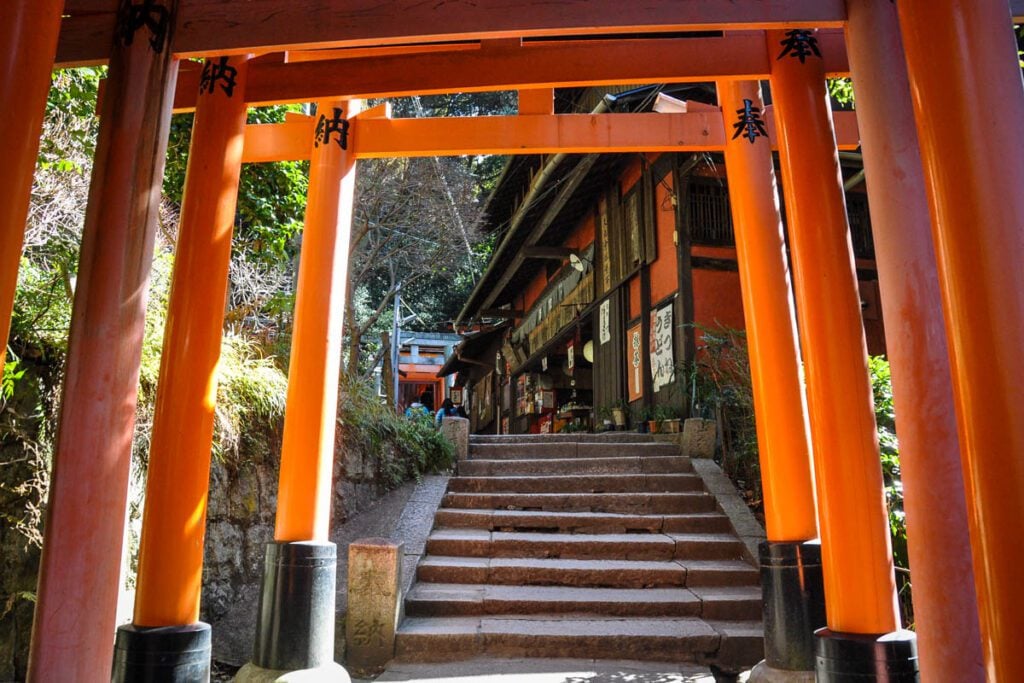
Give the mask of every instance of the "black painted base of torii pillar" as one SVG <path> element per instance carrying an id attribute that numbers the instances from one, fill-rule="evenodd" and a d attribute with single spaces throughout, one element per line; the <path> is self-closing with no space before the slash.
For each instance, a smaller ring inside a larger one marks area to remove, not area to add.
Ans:
<path id="1" fill-rule="evenodd" d="M 820 542 L 766 542 L 759 546 L 764 611 L 765 659 L 751 674 L 750 683 L 763 683 L 816 681 L 820 683 L 913 683 L 919 680 L 915 634 L 908 631 L 874 635 L 837 633 L 826 628 L 826 618 Z"/>
<path id="2" fill-rule="evenodd" d="M 334 661 L 337 549 L 334 543 L 309 541 L 305 542 L 275 542 L 267 545 L 259 606 L 258 619 L 253 661 L 241 669 L 234 680 L 239 683 L 253 683 L 278 680 L 285 673 L 302 674 L 301 680 L 314 680 L 329 683 L 350 683 L 350 677 L 344 669 Z"/>
<path id="3" fill-rule="evenodd" d="M 112 678 L 112 683 L 192 683 L 209 681 L 211 672 L 211 627 L 206 623 L 198 622 L 192 625 L 148 628 L 129 624 L 119 627 L 116 634 Z"/>

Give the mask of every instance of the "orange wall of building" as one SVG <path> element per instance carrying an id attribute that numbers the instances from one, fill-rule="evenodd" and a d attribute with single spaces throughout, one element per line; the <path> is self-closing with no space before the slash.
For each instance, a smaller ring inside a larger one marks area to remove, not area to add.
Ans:
<path id="1" fill-rule="evenodd" d="M 545 270 L 541 269 L 530 281 L 522 294 L 517 300 L 520 304 L 516 307 L 524 312 L 528 312 L 533 305 L 539 298 L 548 283 Z"/>
<path id="2" fill-rule="evenodd" d="M 695 321 L 699 326 L 710 327 L 724 326 L 736 329 L 745 329 L 743 314 L 742 299 L 738 272 L 698 269 L 692 271 L 694 292 Z"/>
<path id="3" fill-rule="evenodd" d="M 672 177 L 670 173 L 656 186 L 654 210 L 656 237 L 657 259 L 650 267 L 651 289 L 651 304 L 656 304 L 678 290 L 678 262 L 675 243 L 675 208 L 672 203 Z"/>
<path id="4" fill-rule="evenodd" d="M 522 294 L 515 299 L 516 309 L 526 312 L 536 303 L 549 283 L 546 268 L 541 268 L 538 272 L 530 281 Z M 587 214 L 583 220 L 574 229 L 562 244 L 568 247 L 582 250 L 587 248 L 594 242 L 596 231 L 595 220 L 593 214 Z"/>
<path id="5" fill-rule="evenodd" d="M 565 241 L 565 246 L 578 249 L 584 249 L 591 245 L 594 241 L 596 232 L 595 219 L 593 213 L 588 213 L 577 227 L 572 232 Z"/>

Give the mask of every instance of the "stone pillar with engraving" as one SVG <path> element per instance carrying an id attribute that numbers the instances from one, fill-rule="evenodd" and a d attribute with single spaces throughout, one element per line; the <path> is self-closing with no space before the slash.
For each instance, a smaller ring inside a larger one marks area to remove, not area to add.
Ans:
<path id="1" fill-rule="evenodd" d="M 461 417 L 445 417 L 442 419 L 441 430 L 442 434 L 452 443 L 455 448 L 456 461 L 462 461 L 468 459 L 469 445 L 469 420 Z"/>
<path id="2" fill-rule="evenodd" d="M 349 545 L 348 594 L 348 607 L 346 617 L 346 666 L 356 676 L 374 675 L 381 672 L 393 657 L 401 603 L 401 559 L 403 555 L 403 545 L 383 538 L 366 538 Z"/>

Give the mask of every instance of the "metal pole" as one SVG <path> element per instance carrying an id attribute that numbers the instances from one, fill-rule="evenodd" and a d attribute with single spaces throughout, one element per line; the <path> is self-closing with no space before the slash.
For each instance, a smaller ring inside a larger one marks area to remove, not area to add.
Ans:
<path id="1" fill-rule="evenodd" d="M 399 404 L 399 388 L 400 384 L 399 363 L 401 340 L 400 334 L 401 318 L 401 288 L 402 284 L 399 280 L 395 289 L 391 355 L 392 371 L 392 391 L 394 406 L 397 412 Z"/>

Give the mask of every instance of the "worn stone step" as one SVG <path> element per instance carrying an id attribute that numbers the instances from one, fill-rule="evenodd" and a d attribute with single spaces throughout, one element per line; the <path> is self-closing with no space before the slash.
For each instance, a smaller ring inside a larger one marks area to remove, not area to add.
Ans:
<path id="1" fill-rule="evenodd" d="M 441 583 L 459 583 L 632 588 L 659 587 L 723 587 L 759 585 L 759 574 L 756 568 L 743 561 L 708 560 L 638 561 L 528 558 L 484 558 L 439 556 L 427 555 L 417 567 L 417 578 L 421 581 Z"/>
<path id="2" fill-rule="evenodd" d="M 685 566 L 687 571 L 686 582 L 687 587 L 704 586 L 712 587 L 716 586 L 721 587 L 748 585 L 760 585 L 760 575 L 759 570 L 745 559 L 735 560 L 703 560 L 688 559 L 676 561 Z"/>
<path id="3" fill-rule="evenodd" d="M 609 492 L 678 492 L 703 490 L 703 481 L 697 474 L 688 473 L 684 474 L 605 474 L 583 475 L 572 474 L 493 476 L 459 476 L 450 480 L 448 490 L 455 492 L 505 492 L 528 493 Z"/>
<path id="4" fill-rule="evenodd" d="M 554 531 L 578 533 L 620 533 L 643 531 L 652 533 L 667 532 L 692 532 L 726 533 L 732 530 L 728 518 L 718 513 L 698 513 L 686 515 L 645 515 L 613 513 L 482 510 L 448 508 L 438 510 L 435 516 L 436 523 L 439 527 L 458 528 L 474 528 L 491 530 L 542 531 Z"/>
<path id="5" fill-rule="evenodd" d="M 470 444 L 495 444 L 504 445 L 526 443 L 649 443 L 657 442 L 653 435 L 646 433 L 642 434 L 635 432 L 608 432 L 595 434 L 587 433 L 502 435 L 478 434 L 470 435 Z"/>
<path id="6" fill-rule="evenodd" d="M 657 662 L 643 662 L 632 660 L 615 660 L 528 658 L 504 658 L 483 656 L 460 661 L 423 663 L 397 658 L 387 665 L 387 674 L 377 681 L 414 681 L 422 683 L 692 683 L 713 681 L 713 674 L 707 666 L 693 663 Z"/>
<path id="7" fill-rule="evenodd" d="M 460 462 L 458 466 L 458 474 L 464 476 L 500 476 L 523 475 L 564 474 L 632 474 L 655 473 L 685 473 L 694 471 L 689 457 L 675 455 L 639 456 L 530 459 L 473 459 Z"/>
<path id="8" fill-rule="evenodd" d="M 736 671 L 753 666 L 764 658 L 763 624 L 760 620 L 724 621 L 714 620 L 707 623 L 718 632 L 721 638 L 718 651 L 715 656 L 715 662 L 726 669 Z"/>
<path id="9" fill-rule="evenodd" d="M 662 560 L 672 559 L 675 551 L 675 541 L 666 535 L 658 534 L 573 534 L 494 532 L 472 529 L 435 529 L 427 539 L 427 552 L 431 554 L 455 556 L 498 557 L 557 557 L 587 559 L 617 559 Z"/>
<path id="10" fill-rule="evenodd" d="M 746 547 L 737 537 L 730 533 L 723 534 L 701 533 L 667 533 L 675 542 L 675 559 L 714 560 L 742 560 L 748 558 Z"/>
<path id="11" fill-rule="evenodd" d="M 491 614 L 545 614 L 582 613 L 606 616 L 701 616 L 701 599 L 693 592 L 684 588 L 629 589 L 465 584 L 441 584 L 421 583 L 416 585 L 406 598 L 406 615 L 411 616 L 460 616 Z"/>
<path id="12" fill-rule="evenodd" d="M 470 445 L 469 455 L 471 459 L 531 459 L 564 458 L 621 457 L 672 455 L 680 455 L 679 446 L 667 443 L 619 441 L 611 442 L 530 441 L 526 442 L 502 444 L 494 443 L 474 443 Z"/>
<path id="13" fill-rule="evenodd" d="M 685 589 L 681 588 L 601 588 L 585 587 L 418 583 L 406 598 L 406 614 L 411 617 L 422 616 L 460 616 L 493 614 L 540 614 L 571 613 L 607 616 L 698 616 L 705 619 L 758 619 L 761 615 L 761 595 L 758 587 Z"/>
<path id="14" fill-rule="evenodd" d="M 598 618 L 566 615 L 541 618 L 478 617 L 408 618 L 399 628 L 396 640 L 396 657 L 421 661 L 448 661 L 484 655 L 507 657 L 560 657 L 694 662 L 715 661 L 724 635 L 703 620 L 695 617 L 669 618 Z"/>
<path id="15" fill-rule="evenodd" d="M 577 434 L 573 433 L 566 434 L 505 434 L 501 435 L 485 434 L 470 434 L 470 445 L 516 445 L 526 443 L 538 444 L 557 443 L 578 443 L 579 439 Z"/>
<path id="16" fill-rule="evenodd" d="M 694 512 L 710 512 L 716 509 L 715 497 L 705 492 L 657 493 L 470 493 L 450 492 L 444 498 L 443 507 L 454 508 L 598 512 L 608 512 L 634 514 L 680 514 Z"/>
<path id="17" fill-rule="evenodd" d="M 583 559 L 668 560 L 673 559 L 743 559 L 744 547 L 738 539 L 728 534 L 575 534 L 491 531 L 467 528 L 438 528 L 427 539 L 426 552 L 435 555 L 481 557 L 553 557 Z"/>

